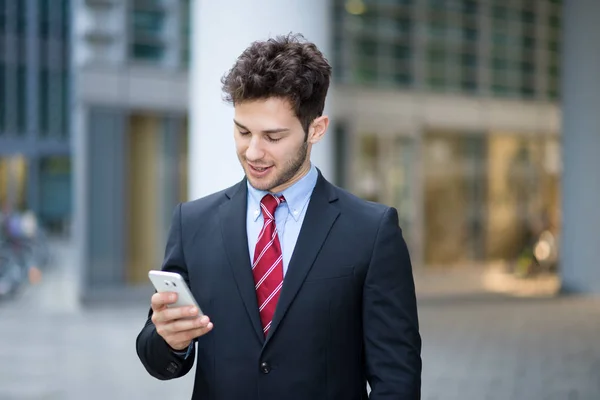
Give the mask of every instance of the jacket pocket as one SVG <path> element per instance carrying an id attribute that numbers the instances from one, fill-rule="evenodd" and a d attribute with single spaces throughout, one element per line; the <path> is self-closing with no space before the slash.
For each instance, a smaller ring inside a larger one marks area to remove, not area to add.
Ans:
<path id="1" fill-rule="evenodd" d="M 354 265 L 347 266 L 330 266 L 318 268 L 313 268 L 309 274 L 306 279 L 307 282 L 312 281 L 318 281 L 323 280 L 336 279 L 353 276 L 354 270 Z"/>

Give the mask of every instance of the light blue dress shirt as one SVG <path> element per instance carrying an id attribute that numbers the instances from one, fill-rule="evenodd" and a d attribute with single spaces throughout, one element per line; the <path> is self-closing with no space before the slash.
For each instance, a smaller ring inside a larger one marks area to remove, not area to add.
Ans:
<path id="1" fill-rule="evenodd" d="M 298 238 L 312 192 L 317 182 L 318 174 L 315 166 L 311 163 L 311 167 L 308 173 L 297 182 L 280 193 L 273 193 L 278 196 L 283 195 L 286 201 L 278 206 L 275 213 L 275 221 L 279 239 L 282 248 L 283 258 L 283 274 L 285 275 Z M 270 192 L 257 190 L 248 183 L 247 210 L 247 233 L 249 253 L 251 262 L 254 258 L 254 253 L 258 237 L 264 222 L 260 205 L 261 199 Z"/>

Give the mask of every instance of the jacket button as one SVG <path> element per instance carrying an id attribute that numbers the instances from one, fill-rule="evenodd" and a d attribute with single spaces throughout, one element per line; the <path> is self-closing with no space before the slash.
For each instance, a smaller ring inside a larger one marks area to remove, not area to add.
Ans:
<path id="1" fill-rule="evenodd" d="M 175 362 L 171 362 L 167 368 L 167 371 L 172 374 L 176 372 L 178 368 L 178 366 Z"/>
<path id="2" fill-rule="evenodd" d="M 268 374 L 271 370 L 271 368 L 269 364 L 265 362 L 262 362 L 260 366 L 261 372 L 265 374 Z"/>

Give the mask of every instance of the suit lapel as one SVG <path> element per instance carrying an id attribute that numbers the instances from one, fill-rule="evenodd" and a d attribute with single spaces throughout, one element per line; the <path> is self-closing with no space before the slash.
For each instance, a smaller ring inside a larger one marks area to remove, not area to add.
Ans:
<path id="1" fill-rule="evenodd" d="M 339 210 L 330 204 L 337 199 L 332 187 L 322 176 L 319 171 L 317 183 L 313 191 L 303 223 L 289 264 L 273 319 L 265 344 L 266 345 L 276 330 L 303 283 L 335 221 L 339 214 Z"/>
<path id="2" fill-rule="evenodd" d="M 231 188 L 226 194 L 230 199 L 230 201 L 223 203 L 219 209 L 222 233 L 226 251 L 239 292 L 244 304 L 253 327 L 261 343 L 264 342 L 264 335 L 260 320 L 249 253 L 246 224 L 247 200 L 247 192 L 246 179 L 245 179 L 237 185 Z"/>

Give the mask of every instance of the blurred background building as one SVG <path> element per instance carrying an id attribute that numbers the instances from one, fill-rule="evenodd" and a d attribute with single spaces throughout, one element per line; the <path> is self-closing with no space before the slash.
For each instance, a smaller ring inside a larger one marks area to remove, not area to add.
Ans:
<path id="1" fill-rule="evenodd" d="M 73 143 L 76 171 L 78 209 L 73 211 L 78 215 L 84 284 L 91 289 L 105 287 L 112 288 L 127 284 L 148 283 L 147 271 L 160 265 L 171 213 L 177 203 L 187 199 L 187 137 L 189 37 L 190 18 L 189 1 L 173 0 L 156 1 L 140 0 L 71 0 L 73 13 L 73 77 L 76 89 L 74 93 L 73 128 L 78 134 Z"/>
<path id="2" fill-rule="evenodd" d="M 0 203 L 4 206 L 10 203 L 12 208 L 17 210 L 32 209 L 46 226 L 56 231 L 63 230 L 70 221 L 72 206 L 72 197 L 70 145 L 70 41 L 69 37 L 70 7 L 67 1 L 29 1 L 1 0 L 0 6 Z"/>
<path id="3" fill-rule="evenodd" d="M 315 161 L 329 179 L 362 197 L 397 207 L 416 269 L 488 268 L 499 265 L 513 271 L 532 262 L 535 240 L 546 230 L 556 239 L 561 233 L 561 180 L 562 176 L 560 90 L 563 6 L 560 0 L 314 0 L 289 3 L 264 0 L 259 13 L 252 16 L 252 26 L 269 26 L 275 35 L 297 29 L 321 46 L 334 66 L 334 79 L 328 111 L 334 123 L 328 139 Z M 51 0 L 11 0 L 0 0 L 0 103 L 5 104 L 0 111 L 0 199 L 34 210 L 48 227 L 72 226 L 80 250 L 81 280 L 86 294 L 103 293 L 105 289 L 147 287 L 147 271 L 160 265 L 172 209 L 179 202 L 228 186 L 242 176 L 232 148 L 230 120 L 222 117 L 218 80 L 243 48 L 257 38 L 244 24 L 254 4 L 241 0 L 195 4 L 190 0 Z"/>
<path id="4" fill-rule="evenodd" d="M 424 267 L 445 268 L 516 259 L 529 244 L 542 223 L 559 227 L 559 181 L 560 171 L 558 89 L 561 8 L 557 1 L 430 1 L 356 1 L 334 1 L 333 61 L 337 68 L 336 119 L 343 121 L 347 145 L 341 171 L 345 171 L 342 183 L 361 196 L 396 206 L 400 212 L 401 222 L 417 264 Z"/>

